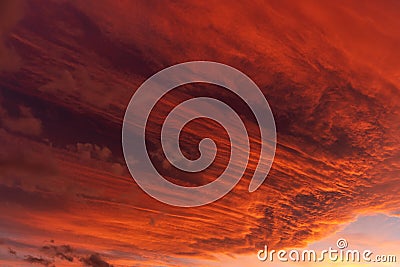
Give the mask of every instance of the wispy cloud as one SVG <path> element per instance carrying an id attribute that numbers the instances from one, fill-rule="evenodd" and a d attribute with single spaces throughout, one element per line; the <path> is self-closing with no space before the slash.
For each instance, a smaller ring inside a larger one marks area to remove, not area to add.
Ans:
<path id="1" fill-rule="evenodd" d="M 49 1 L 29 2 L 22 22 L 3 16 L 0 20 L 1 29 L 13 30 L 11 44 L 25 65 L 13 74 L 2 74 L 0 85 L 7 93 L 0 111 L 1 126 L 0 135 L 0 235 L 14 240 L 15 244 L 7 243 L 3 247 L 7 260 L 55 264 L 59 261 L 83 264 L 152 266 L 159 265 L 181 266 L 217 262 L 218 255 L 230 255 L 232 264 L 267 243 L 277 249 L 296 246 L 302 247 L 339 230 L 340 226 L 355 220 L 357 215 L 372 212 L 397 213 L 400 202 L 399 157 L 399 84 L 397 54 L 399 45 L 397 2 L 359 4 L 355 2 L 320 3 L 315 1 L 254 3 L 186 3 L 166 5 L 152 2 L 111 1 L 79 2 Z M 171 181 L 192 186 L 209 182 L 219 175 L 226 166 L 229 153 L 228 137 L 220 126 L 209 121 L 193 121 L 180 136 L 185 156 L 196 159 L 198 141 L 205 137 L 213 137 L 219 149 L 213 166 L 200 174 L 183 173 L 169 165 L 159 147 L 161 124 L 167 113 L 179 102 L 197 96 L 214 96 L 230 103 L 243 119 L 250 132 L 252 156 L 243 179 L 231 193 L 213 204 L 195 209 L 180 209 L 161 204 L 144 193 L 129 176 L 123 162 L 120 144 L 120 129 L 125 107 L 137 87 L 151 74 L 172 64 L 191 60 L 209 60 L 223 62 L 244 71 L 259 85 L 270 104 L 277 123 L 278 145 L 273 168 L 262 187 L 250 195 L 247 190 L 260 142 L 254 121 L 244 103 L 220 88 L 203 85 L 181 87 L 160 101 L 148 124 L 148 143 L 153 161 Z M 20 9 L 12 3 L 5 2 L 11 15 Z M 53 239 L 63 245 L 47 244 L 44 249 L 42 240 Z M 8 246 L 17 254 L 9 253 Z"/>

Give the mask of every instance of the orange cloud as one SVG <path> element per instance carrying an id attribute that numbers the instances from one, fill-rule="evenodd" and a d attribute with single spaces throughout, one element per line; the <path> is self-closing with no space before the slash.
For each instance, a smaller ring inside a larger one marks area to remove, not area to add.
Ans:
<path id="1" fill-rule="evenodd" d="M 281 1 L 242 3 L 223 2 L 164 4 L 152 2 L 110 1 L 80 2 L 46 1 L 30 4 L 23 21 L 16 28 L 12 40 L 24 62 L 24 68 L 14 74 L 3 74 L 0 83 L 11 103 L 28 102 L 17 117 L 11 114 L 18 104 L 1 111 L 2 118 L 0 170 L 1 211 L 0 230 L 6 240 L 0 250 L 12 264 L 29 259 L 63 266 L 71 256 L 76 264 L 102 261 L 116 265 L 152 266 L 156 265 L 185 266 L 202 265 L 201 260 L 216 261 L 216 255 L 247 255 L 266 243 L 276 248 L 304 246 L 337 230 L 340 225 L 354 219 L 357 214 L 378 211 L 388 213 L 398 211 L 400 191 L 398 173 L 400 165 L 398 70 L 398 33 L 397 2 L 359 4 L 351 1 L 329 3 Z M 148 196 L 137 186 L 121 164 L 120 129 L 125 108 L 136 87 L 153 73 L 173 64 L 192 60 L 211 60 L 229 64 L 248 74 L 259 86 L 269 101 L 277 123 L 278 145 L 273 168 L 263 186 L 250 195 L 247 189 L 259 148 L 257 127 L 245 104 L 218 87 L 204 85 L 180 87 L 159 102 L 148 123 L 148 140 L 154 162 L 171 181 L 192 186 L 209 182 L 221 173 L 226 165 L 229 152 L 228 138 L 220 126 L 207 120 L 198 120 L 185 127 L 180 139 L 185 156 L 196 158 L 198 141 L 207 136 L 215 140 L 219 149 L 214 164 L 203 173 L 190 175 L 175 169 L 167 162 L 159 147 L 160 126 L 167 113 L 179 102 L 197 96 L 213 96 L 230 103 L 244 120 L 250 134 L 252 156 L 243 179 L 233 191 L 216 203 L 194 209 L 175 208 L 160 203 Z M 69 245 L 79 252 L 62 258 L 50 244 L 51 255 L 41 249 L 45 240 L 54 240 L 59 245 Z M 19 254 L 22 250 L 32 257 L 14 257 L 7 247 Z"/>

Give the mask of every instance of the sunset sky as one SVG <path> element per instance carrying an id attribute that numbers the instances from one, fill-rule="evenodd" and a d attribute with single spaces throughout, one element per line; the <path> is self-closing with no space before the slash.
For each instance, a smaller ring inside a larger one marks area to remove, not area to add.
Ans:
<path id="1" fill-rule="evenodd" d="M 259 262 L 256 252 L 266 245 L 274 249 L 310 248 L 321 250 L 335 247 L 338 238 L 345 238 L 352 249 L 369 249 L 380 255 L 397 255 L 397 264 L 370 263 L 366 266 L 400 266 L 400 2 L 395 0 L 375 1 L 295 1 L 291 0 L 251 1 L 164 1 L 96 0 L 85 1 L 51 0 L 22 1 L 18 0 L 0 0 L 0 266 L 225 266 L 325 266 L 325 263 L 281 263 Z M 222 88 L 204 84 L 194 84 L 177 88 L 158 103 L 147 125 L 150 158 L 167 179 L 181 185 L 198 186 L 214 180 L 226 167 L 230 150 L 229 138 L 220 126 L 207 120 L 192 122 L 181 134 L 183 154 L 194 159 L 199 156 L 198 143 L 202 138 L 210 137 L 217 143 L 218 153 L 213 165 L 202 173 L 188 174 L 175 169 L 164 157 L 159 148 L 161 125 L 169 111 L 180 102 L 193 97 L 208 96 L 222 99 L 237 111 L 251 134 L 251 158 L 243 177 L 233 191 L 214 203 L 194 208 L 180 208 L 161 203 L 144 193 L 131 177 L 122 154 L 121 133 L 124 114 L 130 99 L 141 84 L 153 74 L 174 64 L 196 60 L 213 61 L 229 65 L 245 73 L 257 84 L 268 101 L 276 122 L 277 146 L 274 163 L 264 183 L 253 194 L 247 191 L 255 166 L 260 142 L 256 123 L 243 102 Z M 341 262 L 327 266 L 360 266 Z"/>

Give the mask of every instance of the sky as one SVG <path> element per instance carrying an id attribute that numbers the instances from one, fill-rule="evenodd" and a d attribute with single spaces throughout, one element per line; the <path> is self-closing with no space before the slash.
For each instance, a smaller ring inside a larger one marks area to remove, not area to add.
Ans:
<path id="1" fill-rule="evenodd" d="M 319 264 L 307 263 L 286 264 L 259 262 L 256 253 L 266 245 L 274 249 L 311 248 L 322 250 L 334 246 L 339 238 L 346 238 L 351 248 L 370 249 L 377 253 L 400 256 L 400 60 L 400 1 L 288 1 L 176 1 L 171 2 L 147 1 L 2 0 L 0 7 L 0 266 L 313 266 Z M 207 120 L 193 122 L 184 129 L 180 137 L 184 155 L 193 159 L 199 157 L 198 142 L 207 136 L 216 142 L 218 149 L 215 162 L 203 172 L 188 174 L 174 168 L 159 148 L 161 125 L 172 108 L 184 100 L 201 96 L 215 97 L 229 104 L 240 115 L 250 134 L 250 160 L 238 185 L 224 197 L 208 205 L 192 208 L 173 207 L 155 200 L 140 189 L 128 171 L 122 152 L 121 132 L 124 115 L 130 99 L 141 84 L 153 74 L 176 63 L 205 60 L 223 63 L 242 71 L 256 83 L 268 101 L 276 122 L 277 144 L 274 162 L 266 180 L 254 193 L 248 193 L 248 188 L 260 149 L 260 138 L 256 122 L 243 102 L 223 88 L 205 84 L 187 85 L 175 89 L 157 104 L 149 119 L 146 129 L 150 157 L 159 171 L 169 180 L 180 185 L 197 186 L 209 183 L 221 174 L 229 161 L 230 140 L 220 126 Z M 349 263 L 337 263 L 337 266 L 359 266 Z M 397 266 L 374 263 L 368 266 Z"/>

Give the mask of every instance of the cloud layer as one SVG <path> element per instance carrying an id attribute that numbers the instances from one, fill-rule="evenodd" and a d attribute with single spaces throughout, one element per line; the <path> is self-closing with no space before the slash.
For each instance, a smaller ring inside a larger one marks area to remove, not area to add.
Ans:
<path id="1" fill-rule="evenodd" d="M 68 264 L 95 266 L 194 266 L 197 260 L 216 260 L 216 255 L 247 255 L 266 243 L 276 248 L 305 246 L 338 230 L 339 225 L 353 220 L 359 214 L 375 212 L 396 213 L 400 203 L 400 109 L 398 48 L 400 44 L 398 1 L 366 2 L 362 6 L 356 1 L 340 1 L 331 3 L 279 1 L 244 3 L 172 3 L 120 1 L 40 1 L 19 6 L 13 2 L 3 2 L 8 15 L 0 18 L 0 54 L 8 55 L 0 64 L 1 75 L 0 140 L 0 230 L 2 263 L 12 265 L 22 262 L 61 266 Z M 274 165 L 265 183 L 251 195 L 247 190 L 259 149 L 259 134 L 254 120 L 245 104 L 221 88 L 205 85 L 181 87 L 163 98 L 151 115 L 147 130 L 150 155 L 162 174 L 178 184 L 193 186 L 213 181 L 226 166 L 230 149 L 226 134 L 220 126 L 207 120 L 193 122 L 185 128 L 181 136 L 182 152 L 189 158 L 198 158 L 197 141 L 211 136 L 219 148 L 214 164 L 204 172 L 197 174 L 182 173 L 168 163 L 159 148 L 161 124 L 170 110 L 183 100 L 198 96 L 212 96 L 227 102 L 241 115 L 250 133 L 251 155 L 244 178 L 234 190 L 222 199 L 210 205 L 193 209 L 174 208 L 160 203 L 146 195 L 133 181 L 124 165 L 121 148 L 120 132 L 125 109 L 136 88 L 151 75 L 167 66 L 191 60 L 213 60 L 236 67 L 254 80 L 266 96 L 276 119 L 278 144 Z"/>

